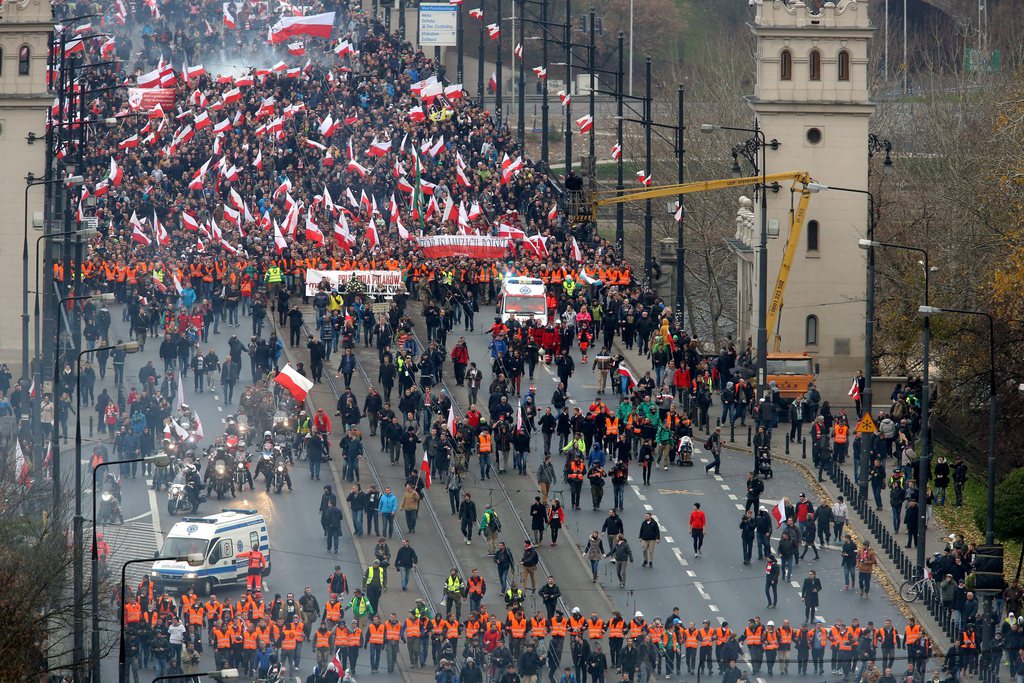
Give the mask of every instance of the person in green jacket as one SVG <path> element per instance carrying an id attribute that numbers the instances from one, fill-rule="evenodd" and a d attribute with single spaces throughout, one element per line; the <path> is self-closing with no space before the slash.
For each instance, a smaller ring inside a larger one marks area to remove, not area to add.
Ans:
<path id="1" fill-rule="evenodd" d="M 658 428 L 656 435 L 657 453 L 656 465 L 662 466 L 664 470 L 669 470 L 668 466 L 672 460 L 674 437 L 672 430 L 661 424 Z"/>
<path id="2" fill-rule="evenodd" d="M 348 607 L 352 614 L 362 628 L 364 618 L 373 617 L 374 612 L 373 608 L 368 598 L 362 594 L 361 589 L 356 589 Z"/>

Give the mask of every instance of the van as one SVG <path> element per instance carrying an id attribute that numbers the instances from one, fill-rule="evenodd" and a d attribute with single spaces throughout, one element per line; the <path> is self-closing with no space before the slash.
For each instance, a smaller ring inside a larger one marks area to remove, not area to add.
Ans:
<path id="1" fill-rule="evenodd" d="M 156 589 L 185 592 L 192 587 L 199 594 L 209 594 L 222 585 L 245 584 L 247 572 L 247 560 L 237 558 L 238 554 L 251 550 L 256 543 L 266 559 L 265 576 L 270 574 L 271 566 L 267 525 L 263 516 L 253 509 L 223 509 L 220 513 L 204 517 L 185 518 L 175 524 L 165 538 L 161 549 L 157 552 L 151 575 Z M 200 553 L 204 558 L 200 565 L 167 558 L 179 558 Z"/>
<path id="2" fill-rule="evenodd" d="M 522 277 L 508 277 L 502 282 L 501 301 L 498 311 L 502 322 L 507 322 L 511 319 L 515 319 L 525 323 L 531 320 L 537 321 L 541 325 L 545 325 L 547 321 L 546 289 L 542 280 L 536 278 Z"/>

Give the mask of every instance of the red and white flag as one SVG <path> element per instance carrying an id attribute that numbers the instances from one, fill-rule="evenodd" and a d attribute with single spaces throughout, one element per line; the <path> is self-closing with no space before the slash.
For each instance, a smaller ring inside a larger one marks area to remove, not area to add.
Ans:
<path id="1" fill-rule="evenodd" d="M 295 42 L 288 44 L 288 50 L 289 54 L 296 56 L 304 56 L 306 52 L 304 43 L 300 41 Z"/>
<path id="2" fill-rule="evenodd" d="M 576 120 L 576 123 L 580 133 L 583 134 L 590 132 L 593 128 L 594 121 L 592 115 L 587 114 Z"/>
<path id="3" fill-rule="evenodd" d="M 568 107 L 571 103 L 571 95 L 564 90 L 560 90 L 557 94 L 562 107 Z"/>
<path id="4" fill-rule="evenodd" d="M 475 8 L 468 11 L 470 17 L 483 21 L 484 13 L 482 8 Z"/>
<path id="5" fill-rule="evenodd" d="M 368 221 L 365 236 L 371 251 L 379 247 L 380 242 L 376 226 L 372 219 Z"/>
<path id="6" fill-rule="evenodd" d="M 431 470 L 427 452 L 424 451 L 420 467 L 424 482 L 425 488 L 429 489 L 431 485 Z"/>
<path id="7" fill-rule="evenodd" d="M 230 3 L 225 2 L 223 5 L 223 24 L 225 28 L 230 29 L 236 29 L 236 24 L 235 19 L 229 8 Z"/>
<path id="8" fill-rule="evenodd" d="M 446 423 L 450 434 L 453 436 L 456 436 L 457 423 L 453 404 L 450 404 Z"/>
<path id="9" fill-rule="evenodd" d="M 334 24 L 335 12 L 327 12 L 315 15 L 283 17 L 274 24 L 269 30 L 269 39 L 272 44 L 278 44 L 284 42 L 290 38 L 299 35 L 306 35 L 325 39 L 329 39 Z"/>
<path id="10" fill-rule="evenodd" d="M 627 383 L 627 391 L 637 384 L 637 381 L 635 377 L 628 367 L 623 364 L 620 364 L 619 369 L 619 376 L 625 378 Z"/>
<path id="11" fill-rule="evenodd" d="M 305 399 L 308 393 L 314 386 L 313 382 L 295 370 L 290 364 L 286 364 L 282 370 L 275 376 L 274 381 L 279 384 L 290 392 L 297 402 L 302 403 Z"/>
<path id="12" fill-rule="evenodd" d="M 646 175 L 645 171 L 641 170 L 636 173 L 638 183 L 647 187 L 651 186 L 653 182 L 652 177 Z"/>
<path id="13" fill-rule="evenodd" d="M 542 80 L 546 79 L 547 75 L 546 67 L 541 66 L 533 67 L 534 72 L 538 78 L 538 79 Z"/>
<path id="14" fill-rule="evenodd" d="M 151 238 L 145 234 L 140 225 L 136 223 L 133 226 L 133 230 L 131 238 L 134 242 L 141 244 L 144 246 L 149 246 L 152 242 Z"/>
<path id="15" fill-rule="evenodd" d="M 279 256 L 288 245 L 282 233 L 280 228 L 275 219 L 273 225 L 275 249 Z"/>
<path id="16" fill-rule="evenodd" d="M 492 23 L 486 27 L 488 35 L 491 40 L 498 40 L 500 36 L 500 28 L 498 24 Z"/>
<path id="17" fill-rule="evenodd" d="M 205 68 L 202 64 L 189 67 L 186 67 L 184 73 L 187 81 L 192 81 L 190 80 L 196 79 L 205 74 Z"/>
<path id="18" fill-rule="evenodd" d="M 518 43 L 513 50 L 514 57 L 518 59 L 522 60 L 523 56 L 523 47 L 521 43 Z"/>
<path id="19" fill-rule="evenodd" d="M 857 378 L 853 378 L 850 390 L 848 391 L 848 395 L 855 401 L 860 401 L 861 395 L 859 385 L 856 379 Z"/>
<path id="20" fill-rule="evenodd" d="M 16 459 L 15 468 L 18 474 L 18 483 L 27 488 L 31 488 L 31 481 L 29 473 L 29 466 L 21 446 L 21 441 L 19 437 L 16 440 Z M 428 482 L 429 480 L 429 471 L 428 473 Z"/>
<path id="21" fill-rule="evenodd" d="M 786 517 L 784 500 L 780 500 L 772 509 L 770 513 L 775 520 L 777 526 L 781 526 Z"/>
<path id="22" fill-rule="evenodd" d="M 307 212 L 305 227 L 305 234 L 306 240 L 314 243 L 318 245 L 323 245 L 324 241 L 324 236 L 316 223 L 312 219 L 311 212 Z"/>
<path id="23" fill-rule="evenodd" d="M 114 158 L 110 157 L 110 167 L 108 176 L 110 183 L 117 187 L 123 182 L 123 171 L 117 164 Z"/>
<path id="24" fill-rule="evenodd" d="M 613 160 L 617 160 L 621 158 L 622 148 L 621 144 L 617 143 L 612 146 L 611 151 L 611 156 Z"/>
<path id="25" fill-rule="evenodd" d="M 166 246 L 170 244 L 169 234 L 162 224 L 160 223 L 154 209 L 153 222 L 154 232 L 156 236 L 158 245 L 162 246 Z"/>
<path id="26" fill-rule="evenodd" d="M 571 241 L 572 256 L 575 261 L 579 262 L 583 262 L 583 256 L 580 248 L 574 235 Z"/>

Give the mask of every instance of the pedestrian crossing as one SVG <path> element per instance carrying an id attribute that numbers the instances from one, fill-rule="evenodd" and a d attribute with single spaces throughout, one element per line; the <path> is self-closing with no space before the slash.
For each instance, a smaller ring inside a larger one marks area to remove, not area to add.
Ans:
<path id="1" fill-rule="evenodd" d="M 99 530 L 103 535 L 103 540 L 110 546 L 110 555 L 108 561 L 108 572 L 111 583 L 120 582 L 120 573 L 126 561 L 139 559 L 152 558 L 157 550 L 152 522 L 148 515 L 144 518 L 126 522 L 122 525 L 101 526 Z M 134 563 L 128 566 L 126 574 L 127 586 L 137 586 L 143 575 L 150 572 L 150 565 L 146 563 Z"/>

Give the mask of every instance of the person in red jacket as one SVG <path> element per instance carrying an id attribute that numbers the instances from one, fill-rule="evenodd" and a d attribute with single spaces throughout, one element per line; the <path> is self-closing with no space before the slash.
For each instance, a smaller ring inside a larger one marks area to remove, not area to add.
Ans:
<path id="1" fill-rule="evenodd" d="M 328 414 L 320 407 L 315 415 L 313 423 L 314 431 L 330 435 L 331 431 L 331 425 Z"/>
<path id="2" fill-rule="evenodd" d="M 701 510 L 701 506 L 698 501 L 693 504 L 694 509 L 691 513 L 689 523 L 692 538 L 695 557 L 699 557 L 701 555 L 704 538 L 704 531 L 706 523 L 706 518 L 705 513 Z"/>
<path id="3" fill-rule="evenodd" d="M 260 550 L 258 544 L 253 543 L 252 550 L 237 554 L 236 557 L 247 561 L 247 590 L 260 591 L 261 589 L 263 571 L 266 566 L 266 558 Z"/>

